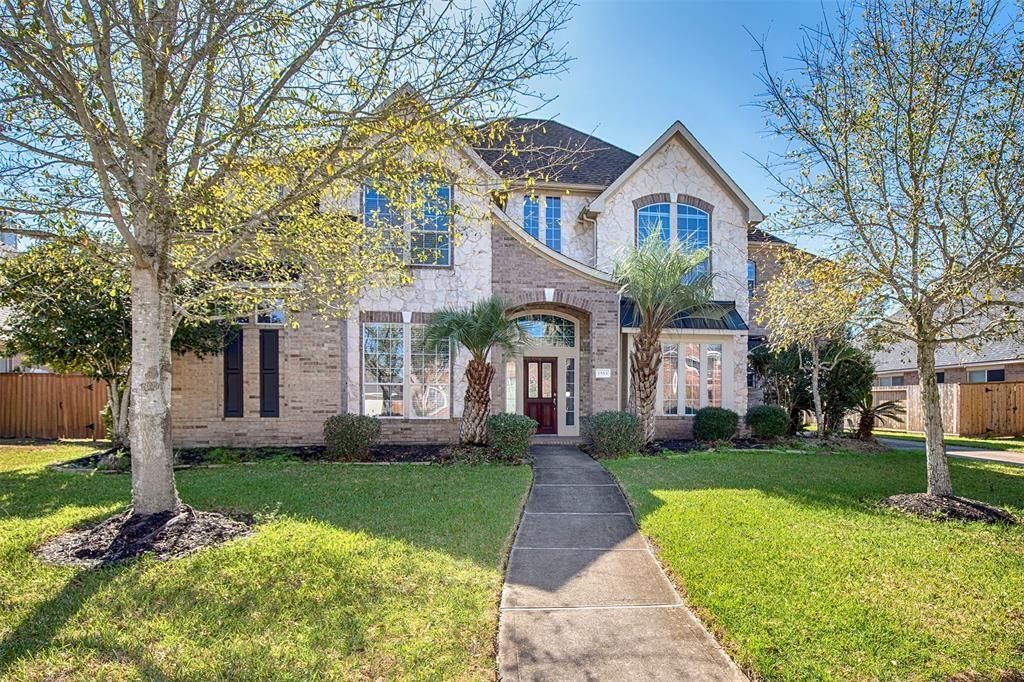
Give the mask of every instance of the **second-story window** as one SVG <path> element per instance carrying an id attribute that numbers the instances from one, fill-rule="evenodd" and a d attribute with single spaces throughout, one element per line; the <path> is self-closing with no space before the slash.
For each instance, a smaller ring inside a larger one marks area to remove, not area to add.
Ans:
<path id="1" fill-rule="evenodd" d="M 671 205 L 667 203 L 647 205 L 639 209 L 637 218 L 638 222 L 638 245 L 644 243 L 650 238 L 657 238 L 666 243 L 670 242 L 672 233 L 670 224 L 671 214 Z"/>
<path id="2" fill-rule="evenodd" d="M 637 210 L 637 245 L 641 244 L 651 238 L 657 238 L 667 244 L 679 246 L 688 250 L 708 249 L 710 245 L 710 216 L 705 210 L 683 203 L 665 203 L 646 204 Z M 687 279 L 691 280 L 708 273 L 710 265 L 710 257 L 691 272 Z"/>
<path id="3" fill-rule="evenodd" d="M 540 215 L 540 203 L 538 197 L 527 196 L 524 200 L 524 207 L 523 226 L 525 232 L 535 239 L 539 239 Z"/>
<path id="4" fill-rule="evenodd" d="M 403 215 L 395 206 L 395 202 L 383 192 L 370 185 L 365 185 L 363 196 L 363 218 L 365 226 L 383 231 L 384 240 L 391 244 L 396 256 L 413 266 L 451 266 L 452 186 L 443 185 L 434 190 L 424 201 L 421 209 L 411 211 L 409 215 Z"/>
<path id="5" fill-rule="evenodd" d="M 552 197 L 550 196 L 545 198 L 545 242 L 548 247 L 556 251 L 561 251 L 561 201 L 560 197 Z"/>
<path id="6" fill-rule="evenodd" d="M 756 286 L 756 263 L 752 260 L 747 260 L 747 277 L 748 299 L 753 299 Z"/>
<path id="7" fill-rule="evenodd" d="M 705 211 L 686 204 L 677 204 L 677 226 L 676 230 L 678 242 L 689 250 L 708 249 L 710 242 L 709 215 Z M 707 274 L 709 267 L 709 259 L 706 260 L 692 272 L 692 276 Z"/>

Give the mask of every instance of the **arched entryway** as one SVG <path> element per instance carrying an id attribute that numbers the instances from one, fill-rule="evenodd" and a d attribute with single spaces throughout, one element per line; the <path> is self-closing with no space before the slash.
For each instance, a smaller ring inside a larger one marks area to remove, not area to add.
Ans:
<path id="1" fill-rule="evenodd" d="M 581 373 L 580 352 L 582 331 L 579 318 L 553 308 L 532 308 L 512 314 L 528 334 L 529 340 L 521 355 L 505 359 L 505 411 L 528 415 L 539 423 L 538 434 L 545 435 L 578 436 L 580 420 Z"/>

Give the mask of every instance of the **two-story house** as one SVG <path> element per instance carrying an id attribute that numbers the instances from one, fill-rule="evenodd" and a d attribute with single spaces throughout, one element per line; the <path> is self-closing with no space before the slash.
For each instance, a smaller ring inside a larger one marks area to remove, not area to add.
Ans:
<path id="1" fill-rule="evenodd" d="M 173 431 L 176 445 L 205 444 L 245 445 L 320 442 L 324 419 L 339 412 L 359 413 L 381 417 L 385 442 L 445 442 L 456 438 L 465 385 L 463 373 L 469 358 L 459 348 L 431 353 L 423 342 L 423 327 L 437 310 L 499 294 L 512 305 L 509 314 L 521 320 L 533 340 L 519 357 L 491 357 L 496 370 L 491 409 L 531 415 L 540 423 L 540 434 L 576 437 L 589 414 L 626 407 L 629 348 L 638 321 L 630 301 L 621 299 L 611 275 L 617 257 L 646 238 L 710 249 L 708 267 L 715 275 L 715 298 L 726 311 L 720 319 L 679 319 L 663 336 L 664 361 L 657 400 L 659 436 L 688 436 L 696 410 L 705 406 L 723 406 L 741 413 L 747 408 L 748 290 L 748 236 L 763 214 L 681 122 L 674 123 L 639 156 L 554 121 L 541 126 L 523 120 L 535 144 L 582 149 L 581 162 L 564 168 L 553 179 L 496 199 L 484 194 L 458 191 L 466 173 L 500 176 L 506 170 L 495 148 L 455 149 L 452 186 L 439 190 L 436 203 L 475 202 L 472 210 L 432 216 L 429 225 L 410 230 L 410 250 L 429 242 L 430 257 L 410 260 L 412 280 L 408 285 L 367 293 L 343 319 L 326 320 L 296 312 L 294 329 L 280 312 L 252 318 L 220 357 L 175 359 L 173 386 Z M 387 197 L 369 185 L 359 195 L 339 199 L 344 211 L 370 218 L 389 211 Z"/>

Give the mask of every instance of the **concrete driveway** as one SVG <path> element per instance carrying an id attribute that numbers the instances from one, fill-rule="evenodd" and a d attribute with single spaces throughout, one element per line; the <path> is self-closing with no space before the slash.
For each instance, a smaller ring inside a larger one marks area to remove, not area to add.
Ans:
<path id="1" fill-rule="evenodd" d="M 957 458 L 1024 466 L 1024 453 L 981 449 L 947 444 L 946 451 L 947 456 Z M 894 449 L 923 451 L 926 447 L 922 442 L 880 437 L 877 440 Z"/>

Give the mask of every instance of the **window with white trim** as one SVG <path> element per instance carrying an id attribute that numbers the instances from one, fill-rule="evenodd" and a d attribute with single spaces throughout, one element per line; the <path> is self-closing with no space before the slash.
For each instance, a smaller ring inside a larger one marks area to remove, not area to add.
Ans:
<path id="1" fill-rule="evenodd" d="M 665 202 L 641 206 L 637 211 L 637 245 L 641 244 L 650 238 L 655 237 L 670 245 L 679 245 L 688 250 L 708 249 L 710 245 L 710 216 L 706 211 L 686 203 Z M 710 257 L 690 273 L 686 280 L 691 280 L 708 273 L 710 266 Z"/>
<path id="2" fill-rule="evenodd" d="M 756 271 L 757 273 L 756 263 L 752 260 L 748 260 L 746 268 L 747 276 L 748 299 L 753 299 L 756 286 Z"/>
<path id="3" fill-rule="evenodd" d="M 901 374 L 896 375 L 887 375 L 879 377 L 879 386 L 884 387 L 899 387 L 905 385 L 905 377 Z"/>
<path id="4" fill-rule="evenodd" d="M 658 377 L 657 402 L 657 413 L 666 416 L 694 416 L 699 408 L 710 406 L 721 407 L 723 388 L 722 379 L 723 345 L 719 343 L 710 344 L 662 342 L 662 366 Z"/>
<path id="5" fill-rule="evenodd" d="M 534 196 L 528 196 L 524 198 L 524 209 L 523 226 L 526 233 L 535 239 L 539 239 L 540 219 L 540 202 L 538 197 Z"/>
<path id="6" fill-rule="evenodd" d="M 548 247 L 556 251 L 561 252 L 561 198 L 549 196 L 545 198 L 545 242 Z"/>
<path id="7" fill-rule="evenodd" d="M 417 419 L 448 419 L 451 415 L 451 344 L 431 348 L 425 339 L 425 324 L 381 323 L 365 323 L 363 327 L 363 384 L 362 388 L 363 414 L 381 417 L 407 417 Z"/>
<path id="8" fill-rule="evenodd" d="M 440 185 L 423 201 L 422 208 L 405 215 L 395 207 L 396 202 L 383 191 L 368 184 L 363 187 L 363 222 L 366 227 L 381 231 L 383 241 L 390 245 L 396 257 L 413 266 L 426 267 L 450 266 L 452 261 L 452 218 L 453 214 L 452 187 L 448 185 Z"/>

